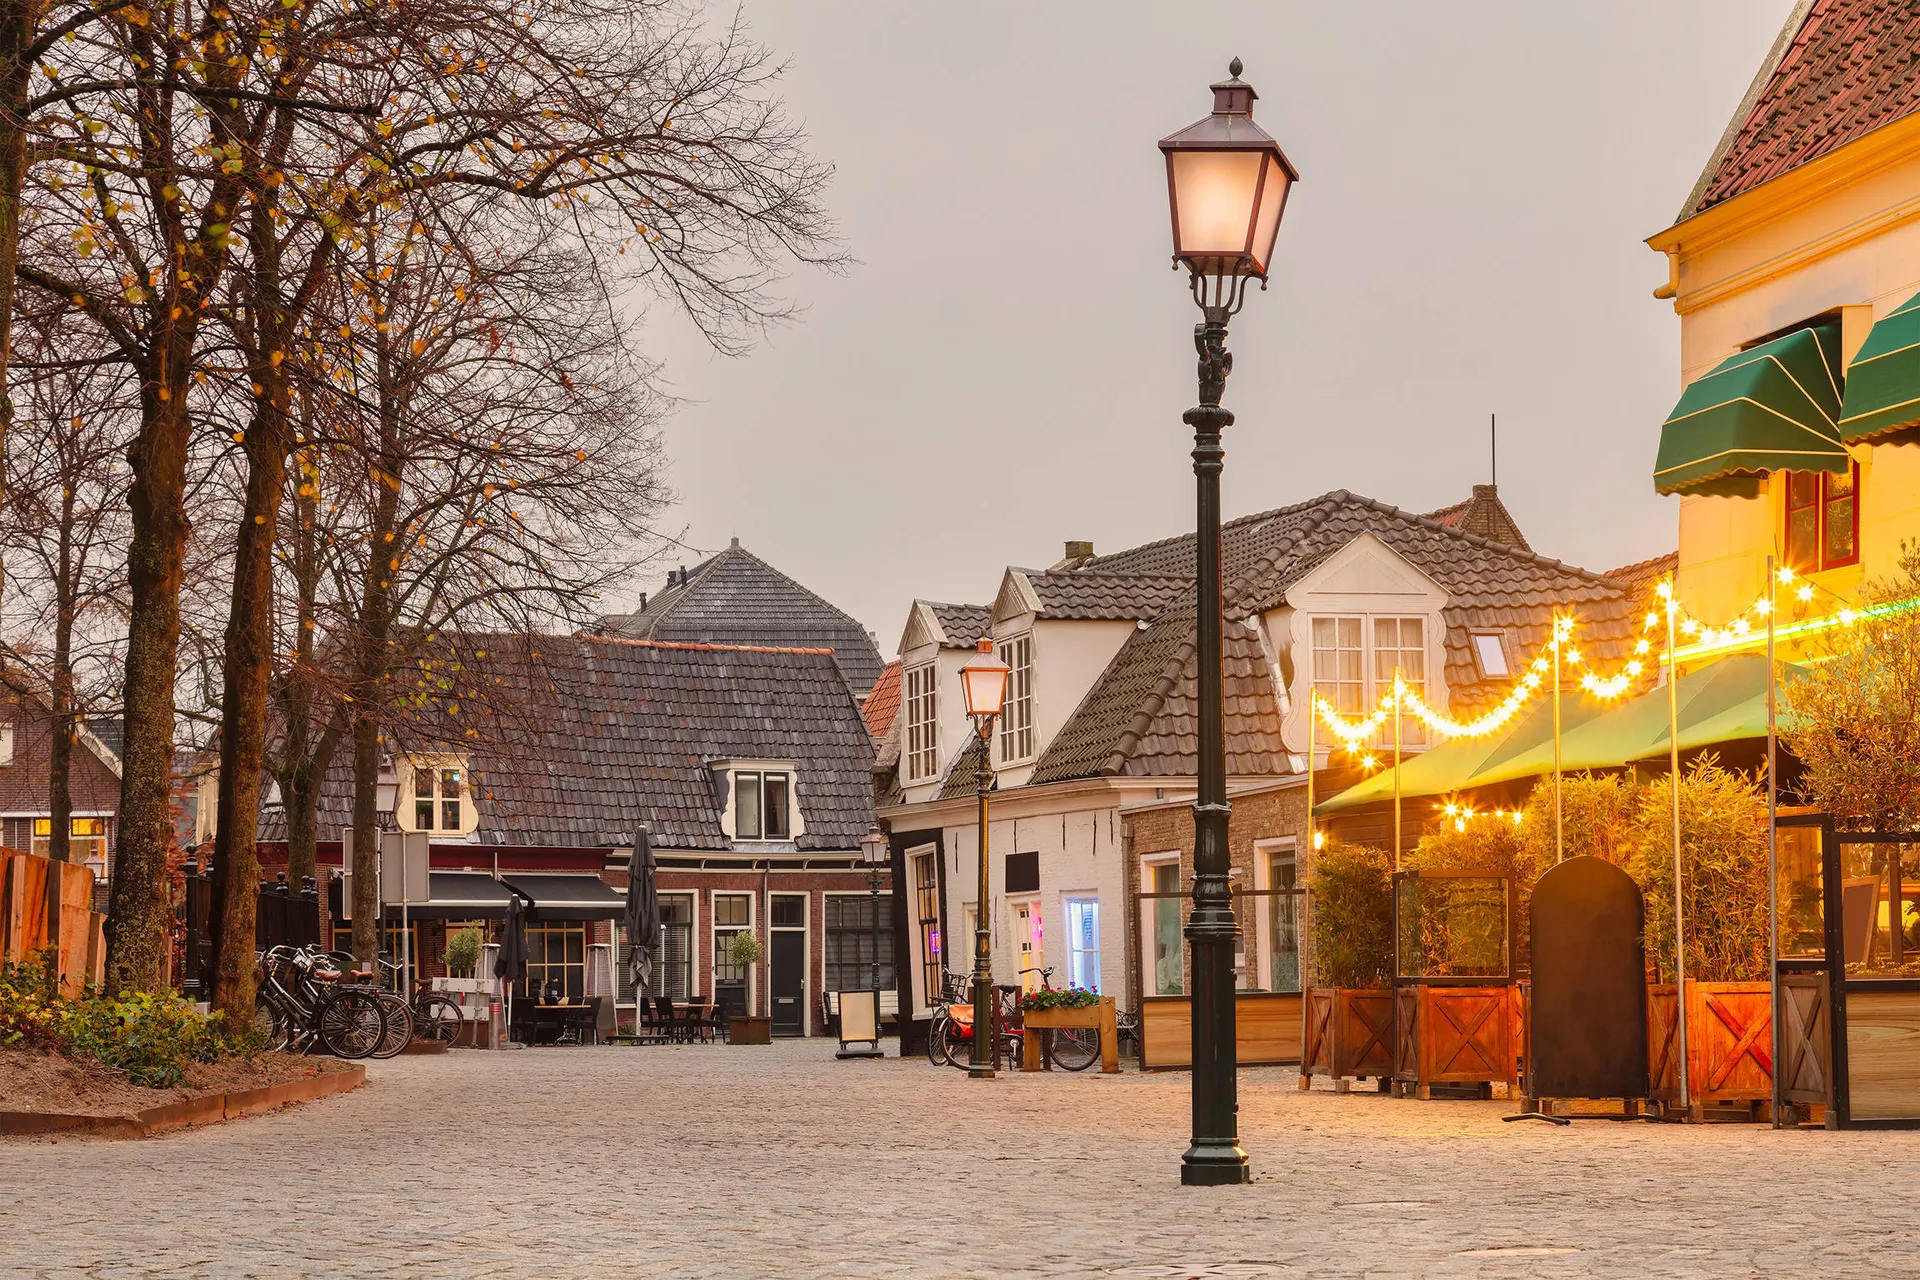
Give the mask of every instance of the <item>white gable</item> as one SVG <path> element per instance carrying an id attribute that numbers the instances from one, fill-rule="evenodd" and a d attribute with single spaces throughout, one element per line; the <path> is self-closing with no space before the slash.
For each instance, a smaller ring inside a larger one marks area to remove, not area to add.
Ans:
<path id="1" fill-rule="evenodd" d="M 1286 602 L 1297 609 L 1313 612 L 1391 612 L 1402 608 L 1414 612 L 1438 611 L 1450 599 L 1446 590 L 1371 532 L 1364 532 L 1350 541 L 1295 583 L 1286 594 Z"/>

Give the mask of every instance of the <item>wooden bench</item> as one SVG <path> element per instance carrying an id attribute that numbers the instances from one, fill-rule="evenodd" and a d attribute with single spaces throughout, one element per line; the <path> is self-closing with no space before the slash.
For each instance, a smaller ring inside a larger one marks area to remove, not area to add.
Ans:
<path id="1" fill-rule="evenodd" d="M 879 1017 L 882 1025 L 893 1024 L 898 1026 L 898 992 L 892 989 L 884 989 L 879 994 Z M 839 1013 L 839 991 L 829 991 L 823 994 L 823 1008 L 826 1025 L 831 1029 L 837 1029 Z"/>

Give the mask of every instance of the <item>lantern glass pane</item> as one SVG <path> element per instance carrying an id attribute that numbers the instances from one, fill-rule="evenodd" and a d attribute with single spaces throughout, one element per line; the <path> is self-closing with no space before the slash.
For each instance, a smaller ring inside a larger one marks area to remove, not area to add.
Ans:
<path id="1" fill-rule="evenodd" d="M 1265 155 L 1264 162 L 1266 171 L 1264 185 L 1261 190 L 1260 205 L 1256 219 L 1252 250 L 1256 262 L 1262 274 L 1267 271 L 1272 260 L 1272 252 L 1290 181 L 1285 169 L 1273 155 Z"/>
<path id="2" fill-rule="evenodd" d="M 1176 251 L 1183 256 L 1238 256 L 1247 252 L 1250 226 L 1263 152 L 1245 150 L 1217 152 L 1194 150 L 1170 151 L 1176 207 Z"/>
<path id="3" fill-rule="evenodd" d="M 1009 671 L 1005 666 L 996 664 L 964 667 L 962 673 L 968 715 L 973 716 L 998 715 L 1002 709 Z"/>

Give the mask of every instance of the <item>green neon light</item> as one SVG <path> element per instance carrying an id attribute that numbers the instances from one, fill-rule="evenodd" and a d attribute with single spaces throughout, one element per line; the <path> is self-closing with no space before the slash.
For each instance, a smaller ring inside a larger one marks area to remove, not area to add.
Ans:
<path id="1" fill-rule="evenodd" d="M 1849 626 L 1873 619 L 1911 611 L 1920 607 L 1920 597 L 1852 611 L 1852 618 L 1843 620 L 1838 614 L 1774 627 L 1773 633 L 1776 643 L 1781 639 L 1828 630 L 1837 626 Z M 1672 656 L 1674 661 L 1682 661 L 1764 645 L 1768 636 L 1764 628 L 1733 640 L 1721 641 L 1711 645 L 1699 644 L 1676 649 Z M 1661 654 L 1658 659 L 1664 663 L 1668 656 Z"/>

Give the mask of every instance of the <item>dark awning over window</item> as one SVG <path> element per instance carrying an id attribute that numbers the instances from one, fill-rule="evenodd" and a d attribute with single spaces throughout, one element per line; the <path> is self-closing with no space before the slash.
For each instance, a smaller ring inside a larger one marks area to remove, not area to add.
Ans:
<path id="1" fill-rule="evenodd" d="M 485 872 L 436 870 L 429 873 L 429 901 L 408 904 L 407 911 L 409 918 L 415 920 L 429 919 L 450 920 L 504 919 L 512 894 L 508 887 Z M 397 905 L 389 904 L 386 915 L 397 920 L 401 909 Z"/>
<path id="2" fill-rule="evenodd" d="M 1654 479 L 1658 492 L 1742 496 L 1757 495 L 1762 478 L 1774 470 L 1846 471 L 1851 465 L 1840 435 L 1841 385 L 1838 324 L 1800 329 L 1733 355 L 1688 386 L 1663 426 Z"/>
<path id="3" fill-rule="evenodd" d="M 1920 425 L 1920 293 L 1875 323 L 1849 366 L 1840 422 L 1842 437 L 1848 443 L 1863 442 Z"/>
<path id="4" fill-rule="evenodd" d="M 537 874 L 513 873 L 502 877 L 505 882 L 531 900 L 527 918 L 534 921 L 577 921 L 620 918 L 626 905 L 621 895 L 597 876 L 589 874 Z"/>

